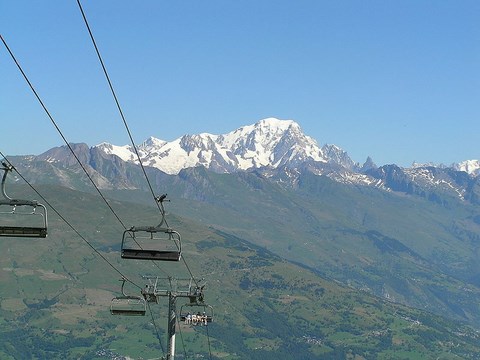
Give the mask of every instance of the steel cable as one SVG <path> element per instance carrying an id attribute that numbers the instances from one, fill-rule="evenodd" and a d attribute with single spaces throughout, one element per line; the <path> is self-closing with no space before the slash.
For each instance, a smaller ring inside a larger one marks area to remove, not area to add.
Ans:
<path id="1" fill-rule="evenodd" d="M 96 42 L 90 27 L 84 11 L 82 6 L 79 0 L 77 0 L 77 3 L 81 12 L 84 22 L 89 34 L 91 40 L 95 49 L 97 56 L 102 68 L 110 89 L 127 132 L 132 144 L 134 150 L 137 156 L 138 161 L 141 167 L 149 187 L 151 193 L 159 210 L 162 215 L 163 220 L 165 212 L 161 203 L 157 198 L 154 192 L 142 162 L 136 146 L 124 115 L 114 89 Z M 184 257 L 182 256 L 183 261 L 194 282 L 195 282 L 198 287 L 198 283 L 193 275 Z"/>
<path id="2" fill-rule="evenodd" d="M 81 234 L 77 230 L 47 199 L 22 175 L 13 165 L 0 150 L 0 156 L 2 156 L 8 164 L 8 165 L 12 167 L 16 172 L 35 193 L 58 215 L 60 219 L 64 221 L 70 229 L 74 231 L 83 241 L 113 269 L 119 274 L 127 281 L 138 288 L 142 289 L 142 287 L 138 285 L 128 278 L 101 253 Z"/>

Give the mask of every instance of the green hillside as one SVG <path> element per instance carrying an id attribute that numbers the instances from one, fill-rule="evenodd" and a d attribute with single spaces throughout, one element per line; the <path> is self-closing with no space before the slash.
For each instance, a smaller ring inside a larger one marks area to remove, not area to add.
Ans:
<path id="1" fill-rule="evenodd" d="M 424 198 L 372 188 L 339 184 L 325 177 L 303 173 L 295 187 L 283 186 L 255 173 L 217 174 L 198 168 L 186 170 L 177 177 L 165 178 L 162 184 L 176 201 L 177 213 L 243 238 L 284 258 L 312 269 L 323 276 L 337 280 L 344 284 L 386 299 L 480 326 L 480 264 L 478 260 L 480 249 L 480 210 L 477 206 L 446 196 L 444 201 L 429 201 Z M 126 198 L 147 201 L 149 197 L 134 192 L 122 191 L 109 194 L 120 199 Z"/>
<path id="2" fill-rule="evenodd" d="M 182 234 L 184 262 L 162 264 L 120 259 L 119 251 L 123 227 L 97 195 L 51 186 L 38 188 L 48 201 L 105 259 L 101 257 L 49 208 L 49 236 L 44 239 L 0 238 L 0 359 L 103 359 L 127 356 L 137 359 L 160 358 L 166 351 L 166 301 L 150 307 L 152 316 L 138 317 L 110 316 L 109 309 L 111 299 L 120 293 L 119 271 L 137 284 L 143 285 L 142 275 L 157 275 L 161 277 L 189 278 L 189 271 L 206 281 L 206 301 L 215 308 L 215 320 L 208 327 L 177 325 L 177 358 L 186 358 L 243 359 L 476 359 L 480 353 L 479 333 L 468 325 L 373 296 L 371 289 L 358 290 L 356 283 L 349 287 L 333 279 L 335 274 L 348 280 L 347 262 L 339 263 L 334 256 L 349 239 L 371 243 L 372 259 L 365 259 L 361 245 L 356 253 L 350 247 L 351 270 L 361 261 L 372 261 L 372 271 L 352 270 L 351 280 L 360 283 L 358 272 L 370 280 L 385 262 L 375 267 L 376 256 L 389 255 L 393 259 L 404 257 L 405 270 L 415 273 L 420 280 L 452 287 L 452 293 L 456 286 L 454 274 L 434 273 L 436 264 L 430 265 L 420 247 L 408 250 L 396 243 L 390 233 L 372 233 L 358 225 L 358 233 L 344 232 L 345 238 L 340 238 L 338 230 L 345 228 L 340 205 L 309 208 L 310 203 L 320 202 L 323 184 L 313 196 L 302 198 L 301 192 L 294 194 L 251 177 L 224 177 L 211 175 L 215 184 L 215 196 L 204 194 L 211 202 L 190 201 L 175 194 L 185 193 L 185 188 L 176 187 L 167 206 L 169 224 Z M 155 225 L 159 220 L 158 211 L 153 207 L 111 199 L 109 203 L 126 226 Z M 10 188 L 13 195 L 21 193 L 23 198 L 39 197 L 23 186 Z M 134 286 L 127 287 L 127 293 L 140 294 Z M 320 248 L 321 242 L 330 242 L 332 246 Z M 311 234 L 316 225 L 319 234 Z M 336 241 L 329 237 L 337 233 Z M 161 340 L 156 339 L 156 328 Z M 237 192 L 228 191 L 237 186 Z"/>

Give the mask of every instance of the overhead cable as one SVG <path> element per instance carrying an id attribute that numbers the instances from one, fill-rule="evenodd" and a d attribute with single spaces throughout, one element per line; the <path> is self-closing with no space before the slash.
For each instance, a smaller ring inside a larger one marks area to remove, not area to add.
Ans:
<path id="1" fill-rule="evenodd" d="M 156 196 L 140 157 L 138 150 L 128 125 L 115 91 L 105 66 L 94 37 L 81 4 L 79 0 L 77 0 L 77 3 L 81 12 L 83 19 L 91 39 L 97 55 L 110 89 L 115 101 L 118 110 L 122 119 L 127 132 L 140 165 L 146 179 L 148 186 L 158 208 L 161 213 L 162 211 L 159 204 L 156 200 Z"/>
<path id="2" fill-rule="evenodd" d="M 67 140 L 60 129 L 47 108 L 43 102 L 35 89 L 12 52 L 3 37 L 0 35 L 1 40 L 9 53 L 14 62 L 37 99 L 57 131 L 60 135 L 74 157 L 83 170 L 94 187 L 117 219 L 122 225 L 126 230 L 126 227 L 122 221 L 118 216 L 106 199 L 97 186 L 80 160 L 73 150 L 72 146 Z"/>
<path id="3" fill-rule="evenodd" d="M 81 12 L 85 25 L 87 29 L 93 45 L 107 81 L 110 89 L 127 132 L 132 144 L 134 150 L 137 156 L 138 161 L 141 167 L 149 187 L 151 193 L 160 212 L 163 216 L 165 212 L 161 203 L 158 199 L 154 192 L 141 159 L 125 117 L 122 110 L 118 99 L 104 63 L 98 47 L 90 27 L 84 11 L 80 2 L 80 0 L 77 0 L 77 3 Z M 198 287 L 198 282 L 197 282 L 183 256 L 182 258 L 186 267 L 192 278 Z"/>
<path id="4" fill-rule="evenodd" d="M 154 318 L 153 313 L 150 306 L 149 302 L 147 300 L 147 304 L 152 321 L 155 330 L 156 336 L 157 338 L 163 354 L 165 357 L 165 351 L 163 345 L 161 341 L 160 335 Z"/>
<path id="5" fill-rule="evenodd" d="M 138 285 L 128 278 L 100 252 L 81 234 L 77 230 L 44 196 L 26 179 L 13 165 L 0 150 L 0 156 L 2 156 L 5 160 L 25 182 L 54 212 L 58 215 L 60 219 L 64 221 L 66 225 L 77 234 L 92 250 L 104 260 L 107 264 L 127 281 L 138 288 L 142 289 L 142 287 Z"/>
<path id="6" fill-rule="evenodd" d="M 71 145 L 67 140 L 51 114 L 37 92 L 19 63 L 13 53 L 8 46 L 4 39 L 0 34 L 0 37 L 5 47 L 19 70 L 32 91 L 52 123 L 57 131 L 72 154 L 77 162 L 80 166 L 96 190 L 110 210 L 125 230 L 128 228 L 126 226 L 112 207 L 98 187 L 95 183 L 85 167 L 80 160 L 74 151 Z M 157 263 L 155 265 L 158 269 L 164 273 L 167 274 L 164 270 L 159 267 Z"/>

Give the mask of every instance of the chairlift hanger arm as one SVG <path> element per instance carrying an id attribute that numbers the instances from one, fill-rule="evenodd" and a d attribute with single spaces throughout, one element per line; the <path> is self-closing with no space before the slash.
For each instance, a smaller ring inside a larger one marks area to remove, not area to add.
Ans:
<path id="1" fill-rule="evenodd" d="M 0 205 L 20 206 L 25 205 L 36 207 L 36 206 L 40 206 L 45 207 L 37 202 L 39 201 L 33 200 L 13 199 L 7 195 L 6 190 L 6 179 L 8 172 L 13 171 L 14 168 L 13 165 L 10 165 L 5 162 L 2 162 L 2 166 L 1 170 L 5 170 L 2 178 L 1 191 L 4 199 L 0 199 Z"/>
<path id="2" fill-rule="evenodd" d="M 12 200 L 11 198 L 7 196 L 5 189 L 6 178 L 9 171 L 12 171 L 13 167 L 14 166 L 9 165 L 4 162 L 2 162 L 2 166 L 3 166 L 2 170 L 4 170 L 4 173 L 2 178 L 2 182 L 1 186 L 2 192 L 3 197 L 7 200 Z"/>
<path id="3" fill-rule="evenodd" d="M 4 170 L 4 175 L 3 173 L 1 188 L 2 194 L 5 200 L 8 201 L 12 201 L 12 200 L 6 193 L 5 187 L 6 182 L 6 178 L 8 174 L 9 171 L 12 171 L 13 167 L 13 166 L 6 163 L 7 162 L 2 162 L 2 166 L 3 166 L 2 170 Z"/>
<path id="4" fill-rule="evenodd" d="M 167 195 L 168 194 L 162 194 L 162 195 L 154 197 L 155 200 L 157 204 L 161 214 L 161 220 L 158 226 L 156 227 L 160 227 L 164 224 L 168 225 L 165 218 L 165 209 L 163 203 L 163 202 L 168 201 L 168 202 L 171 201 L 166 199 Z"/>

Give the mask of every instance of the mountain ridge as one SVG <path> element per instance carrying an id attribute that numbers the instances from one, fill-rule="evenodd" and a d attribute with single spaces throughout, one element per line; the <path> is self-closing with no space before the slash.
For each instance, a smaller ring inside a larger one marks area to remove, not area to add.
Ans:
<path id="1" fill-rule="evenodd" d="M 177 176 L 186 169 L 200 167 L 219 174 L 249 171 L 257 171 L 263 175 L 286 186 L 295 187 L 301 173 L 308 172 L 318 176 L 326 176 L 339 183 L 364 187 L 374 187 L 384 190 L 422 197 L 432 201 L 445 202 L 444 195 L 480 205 L 480 162 L 476 160 L 468 160 L 450 166 L 414 163 L 409 169 L 392 164 L 384 165 L 378 167 L 369 156 L 362 166 L 351 159 L 346 151 L 333 144 L 326 144 L 320 148 L 314 139 L 304 134 L 298 124 L 292 120 L 283 120 L 268 118 L 251 125 L 245 126 L 223 135 L 214 135 L 206 133 L 194 135 L 185 135 L 171 142 L 150 137 L 138 146 L 138 154 L 144 166 L 157 177 Z M 142 188 L 142 177 L 134 170 L 138 165 L 138 158 L 131 145 L 119 146 L 106 143 L 91 147 L 85 144 L 71 144 L 72 149 L 91 174 L 97 178 L 99 187 L 109 189 L 117 188 L 126 189 Z M 63 186 L 73 182 L 77 183 L 80 180 L 65 172 L 68 167 L 75 166 L 76 160 L 67 146 L 53 148 L 38 156 L 24 158 L 26 162 L 45 161 L 58 179 L 64 179 Z"/>
<path id="2" fill-rule="evenodd" d="M 158 139 L 152 136 L 147 139 L 138 146 L 138 151 L 143 164 L 149 166 L 155 167 L 171 175 L 176 175 L 183 169 L 188 167 L 203 166 L 215 172 L 228 172 L 250 170 L 265 167 L 271 167 L 275 168 L 288 164 L 291 168 L 306 161 L 327 162 L 341 165 L 351 171 L 360 172 L 366 165 L 370 167 L 375 164 L 369 155 L 362 166 L 351 159 L 346 151 L 334 144 L 326 144 L 320 147 L 315 139 L 303 133 L 299 124 L 292 120 L 282 120 L 275 118 L 265 118 L 254 124 L 243 126 L 226 134 L 216 135 L 208 133 L 204 133 L 193 135 L 185 135 L 170 142 Z M 107 154 L 119 156 L 122 160 L 138 163 L 138 159 L 131 145 L 118 146 L 104 142 L 94 146 Z M 411 168 L 430 166 L 444 168 L 452 168 L 458 171 L 464 171 L 473 176 L 480 174 L 480 160 L 465 160 L 448 166 L 442 165 L 413 163 Z"/>
<path id="3" fill-rule="evenodd" d="M 291 120 L 279 120 L 274 118 L 262 119 L 255 124 L 242 127 L 226 134 L 218 135 L 203 133 L 196 135 L 185 135 L 173 141 L 168 142 L 151 137 L 138 146 L 138 151 L 143 164 L 154 167 L 171 175 L 175 175 L 185 168 L 199 166 L 203 166 L 218 173 L 240 171 L 263 167 L 277 167 L 288 163 L 293 165 L 309 158 L 315 161 L 327 162 L 327 160 L 315 140 L 303 134 L 298 124 Z M 105 142 L 94 147 L 103 151 L 107 154 L 119 156 L 123 161 L 133 161 L 138 163 L 138 159 L 131 146 L 115 146 Z"/>

